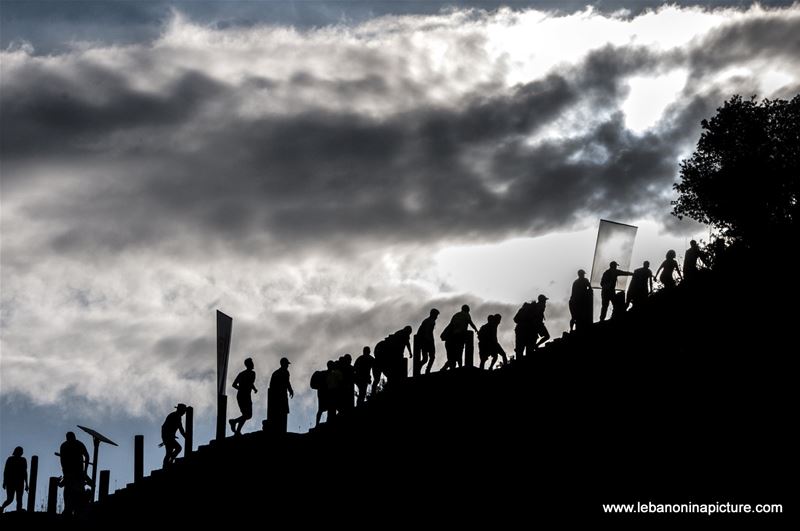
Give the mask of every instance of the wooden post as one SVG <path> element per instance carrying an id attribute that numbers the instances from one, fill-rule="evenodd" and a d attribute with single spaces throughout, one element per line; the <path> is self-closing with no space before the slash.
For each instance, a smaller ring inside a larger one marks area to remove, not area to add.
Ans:
<path id="1" fill-rule="evenodd" d="M 218 402 L 216 433 L 216 440 L 220 441 L 225 438 L 227 426 L 227 409 L 226 382 L 232 330 L 232 318 L 229 316 L 217 310 L 217 388 Z"/>
<path id="2" fill-rule="evenodd" d="M 47 513 L 52 514 L 56 514 L 57 510 L 57 503 L 58 487 L 59 477 L 49 477 L 48 495 L 47 508 Z"/>
<path id="3" fill-rule="evenodd" d="M 110 479 L 110 470 L 101 470 L 100 475 L 99 496 L 99 500 L 105 499 L 108 495 Z"/>
<path id="4" fill-rule="evenodd" d="M 413 356 L 412 373 L 414 377 L 419 376 L 421 372 L 421 346 L 416 333 L 413 339 Z"/>
<path id="5" fill-rule="evenodd" d="M 94 502 L 96 500 L 97 474 L 97 466 L 99 454 L 99 449 L 100 441 L 97 437 L 93 437 L 94 446 L 93 451 L 92 479 L 91 492 L 91 502 Z"/>
<path id="6" fill-rule="evenodd" d="M 37 484 L 38 468 L 38 456 L 34 454 L 31 458 L 29 481 L 28 480 L 29 487 L 27 505 L 27 512 L 31 513 L 35 511 L 35 505 Z"/>
<path id="7" fill-rule="evenodd" d="M 219 394 L 218 397 L 217 422 L 216 427 L 216 440 L 222 440 L 225 438 L 227 419 L 227 396 Z"/>
<path id="8" fill-rule="evenodd" d="M 191 407 L 187 407 L 186 415 L 185 432 L 184 456 L 185 458 L 193 452 L 193 407 L 189 406 Z"/>
<path id="9" fill-rule="evenodd" d="M 466 335 L 465 346 L 464 352 L 465 360 L 464 366 L 469 367 L 474 367 L 474 334 L 472 330 L 468 330 Z"/>
<path id="10" fill-rule="evenodd" d="M 135 435 L 134 440 L 134 482 L 138 482 L 143 479 L 144 447 L 144 435 Z"/>

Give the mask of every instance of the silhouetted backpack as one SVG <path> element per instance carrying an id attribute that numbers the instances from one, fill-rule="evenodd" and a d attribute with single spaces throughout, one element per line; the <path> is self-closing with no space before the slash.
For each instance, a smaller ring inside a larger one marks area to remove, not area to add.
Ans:
<path id="1" fill-rule="evenodd" d="M 310 388 L 315 390 L 319 390 L 324 386 L 326 378 L 326 371 L 318 371 L 313 372 L 310 382 Z"/>
<path id="2" fill-rule="evenodd" d="M 520 324 L 525 325 L 530 324 L 532 316 L 532 306 L 529 302 L 525 302 L 514 317 L 513 319 L 516 324 Z"/>
<path id="3" fill-rule="evenodd" d="M 448 324 L 444 329 L 440 335 L 440 339 L 444 341 L 448 341 L 449 340 L 451 335 L 452 335 L 452 329 L 451 324 Z"/>
<path id="4" fill-rule="evenodd" d="M 488 323 L 481 326 L 478 332 L 478 338 L 479 342 L 488 343 L 491 337 L 491 325 Z"/>
<path id="5" fill-rule="evenodd" d="M 386 341 L 390 338 L 385 338 L 377 343 L 375 347 L 374 352 L 375 364 L 381 367 L 385 366 L 386 360 L 387 348 L 388 346 Z"/>

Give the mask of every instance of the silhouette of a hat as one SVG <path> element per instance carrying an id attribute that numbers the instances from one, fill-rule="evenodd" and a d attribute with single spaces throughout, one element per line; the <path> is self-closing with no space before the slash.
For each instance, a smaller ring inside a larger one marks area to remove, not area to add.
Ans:
<path id="1" fill-rule="evenodd" d="M 280 363 L 282 365 L 288 365 L 291 363 L 286 357 L 282 357 L 284 358 L 281 358 Z"/>
<path id="2" fill-rule="evenodd" d="M 543 294 L 541 294 L 538 296 L 538 300 L 548 300 L 549 298 Z"/>
<path id="3" fill-rule="evenodd" d="M 177 403 L 176 409 L 179 411 L 185 411 L 187 410 L 187 406 L 185 404 L 181 403 L 179 403 L 178 405 Z"/>
<path id="4" fill-rule="evenodd" d="M 615 261 L 611 261 L 613 262 L 610 262 L 610 266 L 613 267 L 615 267 L 619 264 Z"/>

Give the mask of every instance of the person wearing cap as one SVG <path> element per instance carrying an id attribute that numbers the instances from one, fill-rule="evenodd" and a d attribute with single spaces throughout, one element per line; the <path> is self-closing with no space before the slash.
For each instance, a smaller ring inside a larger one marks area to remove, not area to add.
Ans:
<path id="1" fill-rule="evenodd" d="M 286 433 L 289 409 L 288 399 L 293 397 L 293 391 L 290 381 L 290 375 L 288 369 L 290 362 L 286 357 L 282 357 L 280 361 L 280 367 L 274 371 L 271 377 L 268 392 L 268 410 L 267 421 L 273 431 L 277 433 Z"/>
<path id="2" fill-rule="evenodd" d="M 532 341 L 534 342 L 533 347 L 534 350 L 551 338 L 549 332 L 544 324 L 545 316 L 546 302 L 549 298 L 543 294 L 539 294 L 536 304 L 534 302 L 532 315 L 534 324 Z"/>
<path id="3" fill-rule="evenodd" d="M 185 438 L 186 434 L 183 427 L 181 418 L 187 410 L 187 405 L 180 403 L 176 406 L 176 410 L 168 414 L 161 428 L 162 443 L 165 449 L 165 455 L 162 466 L 164 468 L 173 463 L 182 449 L 182 447 L 177 440 L 177 431 Z"/>
<path id="4" fill-rule="evenodd" d="M 416 336 L 416 340 L 419 345 L 420 360 L 419 358 L 420 373 L 422 367 L 425 366 L 425 373 L 429 375 L 435 358 L 435 351 L 434 330 L 439 311 L 435 308 L 430 310 L 429 316 L 423 320 L 418 329 Z"/>
<path id="5" fill-rule="evenodd" d="M 252 358 L 247 358 L 244 362 L 246 369 L 240 372 L 235 379 L 232 385 L 237 391 L 237 402 L 242 413 L 240 417 L 229 420 L 230 427 L 235 435 L 240 435 L 244 423 L 252 417 L 252 404 L 251 391 L 258 393 L 258 391 L 254 384 L 256 379 L 256 375 Z"/>
<path id="6" fill-rule="evenodd" d="M 653 273 L 651 270 L 649 261 L 644 261 L 643 266 L 634 270 L 628 289 L 626 304 L 635 308 L 640 306 L 652 292 L 653 286 Z"/>
<path id="7" fill-rule="evenodd" d="M 616 291 L 616 286 L 618 277 L 623 276 L 630 276 L 634 274 L 632 272 L 624 271 L 617 268 L 618 265 L 616 261 L 612 261 L 609 265 L 609 269 L 604 272 L 601 278 L 601 306 L 600 321 L 604 321 L 606 317 L 609 304 L 614 298 Z"/>
<path id="8" fill-rule="evenodd" d="M 569 307 L 571 315 L 570 324 L 570 332 L 574 330 L 579 332 L 583 331 L 591 324 L 592 316 L 592 312 L 593 294 L 590 282 L 586 277 L 586 272 L 581 268 L 577 273 L 578 277 L 572 284 L 571 296 L 569 300 Z"/>

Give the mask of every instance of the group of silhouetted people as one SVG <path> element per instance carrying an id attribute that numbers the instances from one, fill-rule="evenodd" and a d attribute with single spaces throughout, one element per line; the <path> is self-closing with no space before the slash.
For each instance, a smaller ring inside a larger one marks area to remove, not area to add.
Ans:
<path id="1" fill-rule="evenodd" d="M 353 365 L 351 354 L 345 354 L 337 360 L 327 361 L 327 369 L 314 372 L 311 377 L 310 387 L 317 392 L 318 403 L 315 425 L 320 425 L 323 412 L 329 420 L 354 407 L 353 396 L 357 405 L 365 403 L 370 387 L 373 395 L 385 384 L 405 376 L 407 369 L 405 353 L 414 358 L 411 339 L 413 330 L 411 326 L 406 326 L 381 340 L 375 345 L 374 352 L 367 345 Z M 445 345 L 446 359 L 440 371 L 446 371 L 464 366 L 464 355 L 470 328 L 477 333 L 480 369 L 493 369 L 501 358 L 503 365 L 507 365 L 509 360 L 498 339 L 498 328 L 502 320 L 501 314 L 489 315 L 486 323 L 479 328 L 473 322 L 468 305 L 463 305 L 459 312 L 455 313 L 439 335 Z M 549 339 L 550 335 L 544 323 L 547 297 L 541 294 L 536 301 L 525 302 L 515 317 L 517 342 L 515 352 L 518 359 L 524 357 L 526 350 L 529 354 Z M 417 355 L 415 372 L 430 374 L 435 360 L 436 348 L 434 333 L 440 311 L 434 307 L 418 327 L 414 340 Z"/>
<path id="2" fill-rule="evenodd" d="M 90 492 L 85 488 L 92 483 L 87 473 L 90 460 L 88 451 L 83 443 L 71 431 L 66 433 L 66 439 L 60 446 L 59 450 L 56 454 L 59 458 L 62 471 L 62 475 L 59 479 L 58 485 L 63 488 L 64 514 L 71 515 L 76 515 L 83 511 L 90 501 Z M 0 509 L 1 513 L 16 500 L 16 511 L 23 511 L 22 502 L 23 491 L 28 491 L 28 475 L 27 460 L 23 457 L 24 449 L 18 445 L 6 461 L 3 473 L 3 488 L 8 496 Z"/>
<path id="3" fill-rule="evenodd" d="M 370 373 L 374 366 L 374 359 L 371 355 L 369 347 L 365 347 L 363 352 L 353 365 L 351 354 L 346 354 L 335 360 L 328 360 L 326 369 L 314 372 L 311 378 L 310 387 L 317 392 L 318 402 L 316 416 L 316 425 L 320 424 L 323 412 L 327 415 L 327 421 L 354 407 L 354 386 L 358 387 L 359 393 L 358 398 L 359 402 L 363 402 L 371 378 Z"/>
<path id="4" fill-rule="evenodd" d="M 644 261 L 642 267 L 636 269 L 632 272 L 619 269 L 617 261 L 611 261 L 607 270 L 602 274 L 600 283 L 601 293 L 601 304 L 600 321 L 604 321 L 608 314 L 609 305 L 613 308 L 611 319 L 620 318 L 628 308 L 639 308 L 653 291 L 653 279 L 657 277 L 666 291 L 676 287 L 676 277 L 685 282 L 694 282 L 698 274 L 698 262 L 706 263 L 707 259 L 696 241 L 692 240 L 684 258 L 683 275 L 678 264 L 675 250 L 669 250 L 655 274 L 650 270 L 650 261 Z M 573 283 L 569 306 L 571 315 L 570 324 L 570 331 L 582 331 L 592 322 L 593 293 L 585 272 L 582 268 L 578 273 L 578 277 Z M 623 276 L 632 276 L 626 293 L 617 289 L 617 279 Z"/>
<path id="5" fill-rule="evenodd" d="M 59 477 L 58 486 L 63 488 L 64 514 L 71 515 L 76 515 L 82 512 L 88 505 L 91 500 L 87 486 L 92 484 L 87 472 L 90 460 L 88 451 L 83 443 L 75 437 L 74 432 L 67 432 L 65 441 L 60 445 L 59 450 L 56 454 L 59 458 L 63 476 Z M 22 502 L 23 491 L 28 491 L 28 477 L 27 460 L 23 457 L 24 449 L 18 445 L 6 461 L 3 474 L 3 487 L 8 495 L 0 510 L 1 513 L 16 500 L 16 511 L 23 511 Z"/>

